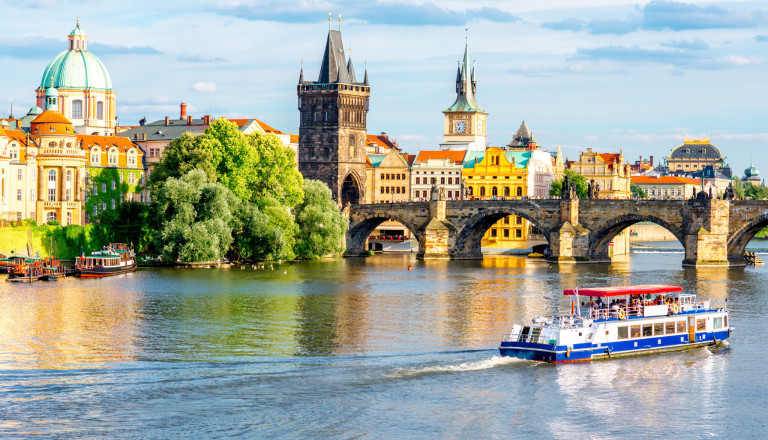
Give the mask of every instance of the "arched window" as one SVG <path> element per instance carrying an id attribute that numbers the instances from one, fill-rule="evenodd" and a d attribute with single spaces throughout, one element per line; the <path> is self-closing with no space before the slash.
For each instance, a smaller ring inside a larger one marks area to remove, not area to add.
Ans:
<path id="1" fill-rule="evenodd" d="M 96 117 L 99 121 L 104 119 L 104 103 L 103 101 L 99 101 L 96 105 Z"/>
<path id="2" fill-rule="evenodd" d="M 113 148 L 109 150 L 108 158 L 108 162 L 110 166 L 117 166 L 118 162 L 118 153 L 116 148 Z"/>
<path id="3" fill-rule="evenodd" d="M 83 101 L 81 100 L 74 100 L 72 103 L 72 118 L 75 119 L 82 119 L 83 117 Z"/>
<path id="4" fill-rule="evenodd" d="M 127 163 L 129 167 L 132 167 L 136 165 L 136 151 L 132 148 L 128 153 L 127 159 Z"/>
<path id="5" fill-rule="evenodd" d="M 351 158 L 355 157 L 355 149 L 356 139 L 354 134 L 349 135 L 349 157 Z"/>
<path id="6" fill-rule="evenodd" d="M 485 192 L 485 187 L 480 187 L 480 194 L 478 195 L 482 196 L 480 197 L 485 196 L 486 190 Z"/>
<path id="7" fill-rule="evenodd" d="M 491 190 L 491 195 L 495 197 L 496 196 L 498 196 L 498 191 L 497 187 L 493 186 Z"/>
<path id="8" fill-rule="evenodd" d="M 48 189 L 48 201 L 56 201 L 56 190 L 57 192 L 56 183 L 56 174 L 55 170 L 49 170 L 48 177 L 49 177 L 48 182 L 49 180 Z"/>
<path id="9" fill-rule="evenodd" d="M 517 187 L 516 191 L 516 195 L 519 197 L 523 195 L 522 191 L 522 187 Z"/>
<path id="10" fill-rule="evenodd" d="M 79 45 L 80 41 L 79 40 L 75 40 L 75 48 L 78 49 L 80 48 L 80 43 Z"/>
<path id="11" fill-rule="evenodd" d="M 66 220 L 67 225 L 73 224 L 72 223 L 72 212 L 67 212 L 66 216 L 67 222 Z"/>
<path id="12" fill-rule="evenodd" d="M 57 216 L 56 212 L 48 212 L 46 217 L 46 221 L 49 222 L 57 220 Z"/>
<path id="13" fill-rule="evenodd" d="M 510 195 L 510 189 L 509 187 L 505 187 L 504 190 L 504 195 L 505 197 L 509 197 Z"/>
<path id="14" fill-rule="evenodd" d="M 95 165 L 99 165 L 101 161 L 100 156 L 100 151 L 98 147 L 94 147 L 91 151 L 91 164 Z"/>

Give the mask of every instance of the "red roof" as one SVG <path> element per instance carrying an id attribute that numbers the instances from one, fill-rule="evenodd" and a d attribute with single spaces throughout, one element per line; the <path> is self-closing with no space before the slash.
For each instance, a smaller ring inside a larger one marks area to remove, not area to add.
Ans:
<path id="1" fill-rule="evenodd" d="M 657 177 L 651 176 L 631 176 L 631 182 L 637 184 L 688 184 L 699 185 L 702 183 L 698 180 L 685 177 L 671 176 L 661 176 Z"/>
<path id="2" fill-rule="evenodd" d="M 447 159 L 456 164 L 463 164 L 464 158 L 467 152 L 465 151 L 443 150 L 439 151 L 420 151 L 416 160 L 419 162 L 425 162 L 431 159 Z"/>
<path id="3" fill-rule="evenodd" d="M 391 149 L 397 147 L 389 139 L 387 135 L 375 135 L 367 134 L 367 142 L 370 146 L 370 144 L 376 144 L 376 146 Z"/>
<path id="4" fill-rule="evenodd" d="M 636 285 L 634 286 L 622 286 L 599 288 L 573 289 L 568 289 L 564 290 L 564 295 L 575 295 L 577 291 L 579 296 L 602 297 L 621 296 L 639 294 L 654 294 L 676 292 L 682 292 L 681 286 L 663 285 Z"/>

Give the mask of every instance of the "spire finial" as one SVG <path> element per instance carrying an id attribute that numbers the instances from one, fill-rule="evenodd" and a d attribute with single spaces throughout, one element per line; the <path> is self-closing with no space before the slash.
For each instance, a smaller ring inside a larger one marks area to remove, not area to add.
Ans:
<path id="1" fill-rule="evenodd" d="M 329 12 L 328 23 L 329 21 L 329 31 L 331 30 L 332 20 L 332 12 Z"/>
<path id="2" fill-rule="evenodd" d="M 343 14 L 339 14 L 339 20 L 338 18 L 339 24 L 339 31 L 341 31 L 342 15 Z"/>

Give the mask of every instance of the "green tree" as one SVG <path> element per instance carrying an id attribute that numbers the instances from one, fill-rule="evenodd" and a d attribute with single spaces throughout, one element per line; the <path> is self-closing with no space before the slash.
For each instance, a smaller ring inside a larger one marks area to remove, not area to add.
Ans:
<path id="1" fill-rule="evenodd" d="M 290 260 L 296 258 L 293 249 L 295 244 L 296 226 L 289 209 L 273 200 L 265 202 L 261 208 L 253 204 L 246 202 L 241 203 L 235 214 L 234 225 L 235 233 L 231 252 L 234 260 Z"/>
<path id="2" fill-rule="evenodd" d="M 740 178 L 736 177 L 735 176 L 732 180 L 732 184 L 735 197 L 738 199 L 742 199 L 746 196 L 745 195 L 744 185 Z"/>
<path id="3" fill-rule="evenodd" d="M 200 136 L 194 136 L 188 132 L 170 142 L 168 146 L 164 149 L 160 162 L 154 167 L 150 176 L 150 182 L 155 190 L 156 186 L 170 178 L 180 178 L 193 169 L 201 169 L 205 174 L 208 182 L 215 182 L 217 178 L 215 167 L 213 164 L 213 155 L 211 151 L 203 147 Z"/>
<path id="4" fill-rule="evenodd" d="M 253 200 L 253 186 L 255 186 L 259 155 L 258 150 L 251 145 L 248 138 L 242 133 L 236 124 L 223 118 L 219 118 L 211 124 L 200 138 L 201 147 L 211 154 L 211 164 L 219 181 L 241 200 Z"/>
<path id="5" fill-rule="evenodd" d="M 103 211 L 98 217 L 98 222 L 94 223 L 92 233 L 94 240 L 103 246 L 112 243 L 132 243 L 137 253 L 146 250 L 152 243 L 154 232 L 157 226 L 154 221 L 153 206 L 135 202 L 125 202 L 118 205 L 116 209 Z"/>
<path id="6" fill-rule="evenodd" d="M 249 200 L 258 203 L 259 199 L 271 198 L 283 205 L 292 207 L 302 202 L 303 194 L 303 178 L 296 167 L 296 160 L 294 151 L 287 147 L 273 134 L 258 134 L 246 135 L 250 143 L 258 152 L 258 159 L 255 169 L 247 170 L 254 175 L 254 183 L 252 187 L 252 195 Z"/>
<path id="7" fill-rule="evenodd" d="M 744 194 L 747 198 L 751 198 L 759 200 L 768 199 L 768 188 L 764 187 L 765 186 L 754 185 L 750 182 L 744 183 Z"/>
<path id="8" fill-rule="evenodd" d="M 306 179 L 303 187 L 304 201 L 296 207 L 296 222 L 298 226 L 298 236 L 295 248 L 297 257 L 304 259 L 318 259 L 324 256 L 343 252 L 342 240 L 347 229 L 348 219 L 339 210 L 331 195 L 330 189 L 321 181 Z"/>
<path id="9" fill-rule="evenodd" d="M 563 178 L 557 181 L 553 181 L 551 185 L 549 195 L 554 196 L 562 197 L 562 186 L 565 176 L 568 176 L 571 183 L 575 185 L 577 195 L 581 198 L 586 198 L 588 194 L 586 180 L 584 176 L 570 169 L 565 169 Z"/>
<path id="10" fill-rule="evenodd" d="M 231 222 L 232 218 L 231 207 L 237 205 L 238 201 L 227 188 L 218 183 L 209 183 L 205 172 L 194 168 L 181 178 L 170 177 L 156 190 L 157 215 L 161 220 L 155 243 L 165 261 L 199 262 L 220 260 L 225 254 L 233 240 Z"/>
<path id="11" fill-rule="evenodd" d="M 632 197 L 641 198 L 647 198 L 647 195 L 643 189 L 638 185 L 634 183 L 630 183 L 630 189 Z"/>

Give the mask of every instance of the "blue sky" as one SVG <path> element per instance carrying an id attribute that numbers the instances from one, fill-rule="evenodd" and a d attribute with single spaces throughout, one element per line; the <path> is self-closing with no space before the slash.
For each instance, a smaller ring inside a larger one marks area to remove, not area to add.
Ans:
<path id="1" fill-rule="evenodd" d="M 442 137 L 442 111 L 453 103 L 456 64 L 463 54 L 465 28 L 469 30 L 470 57 L 477 63 L 478 101 L 488 113 L 489 142 L 493 145 L 506 145 L 524 118 L 543 148 L 555 149 L 559 144 L 571 159 L 588 146 L 607 153 L 622 149 L 629 160 L 653 155 L 658 161 L 684 138 L 709 136 L 740 176 L 750 162 L 768 174 L 766 110 L 768 106 L 768 1 L 699 1 L 692 3 L 669 1 L 574 0 L 500 1 L 367 1 L 338 0 L 285 2 L 272 0 L 168 1 L 29 0 L 24 2 L 0 0 L 5 27 L 0 42 L 0 114 L 8 114 L 8 103 L 12 98 L 17 116 L 31 106 L 45 66 L 61 50 L 78 14 L 83 28 L 89 34 L 89 49 L 106 64 L 118 95 L 118 114 L 121 125 L 134 125 L 145 115 L 150 121 L 178 114 L 178 103 L 187 102 L 193 115 L 256 117 L 286 132 L 298 133 L 296 86 L 302 58 L 307 79 L 317 76 L 328 29 L 328 12 L 342 16 L 342 35 L 360 77 L 367 63 L 372 90 L 368 127 L 370 133 L 388 132 L 407 152 L 436 148 Z"/>

